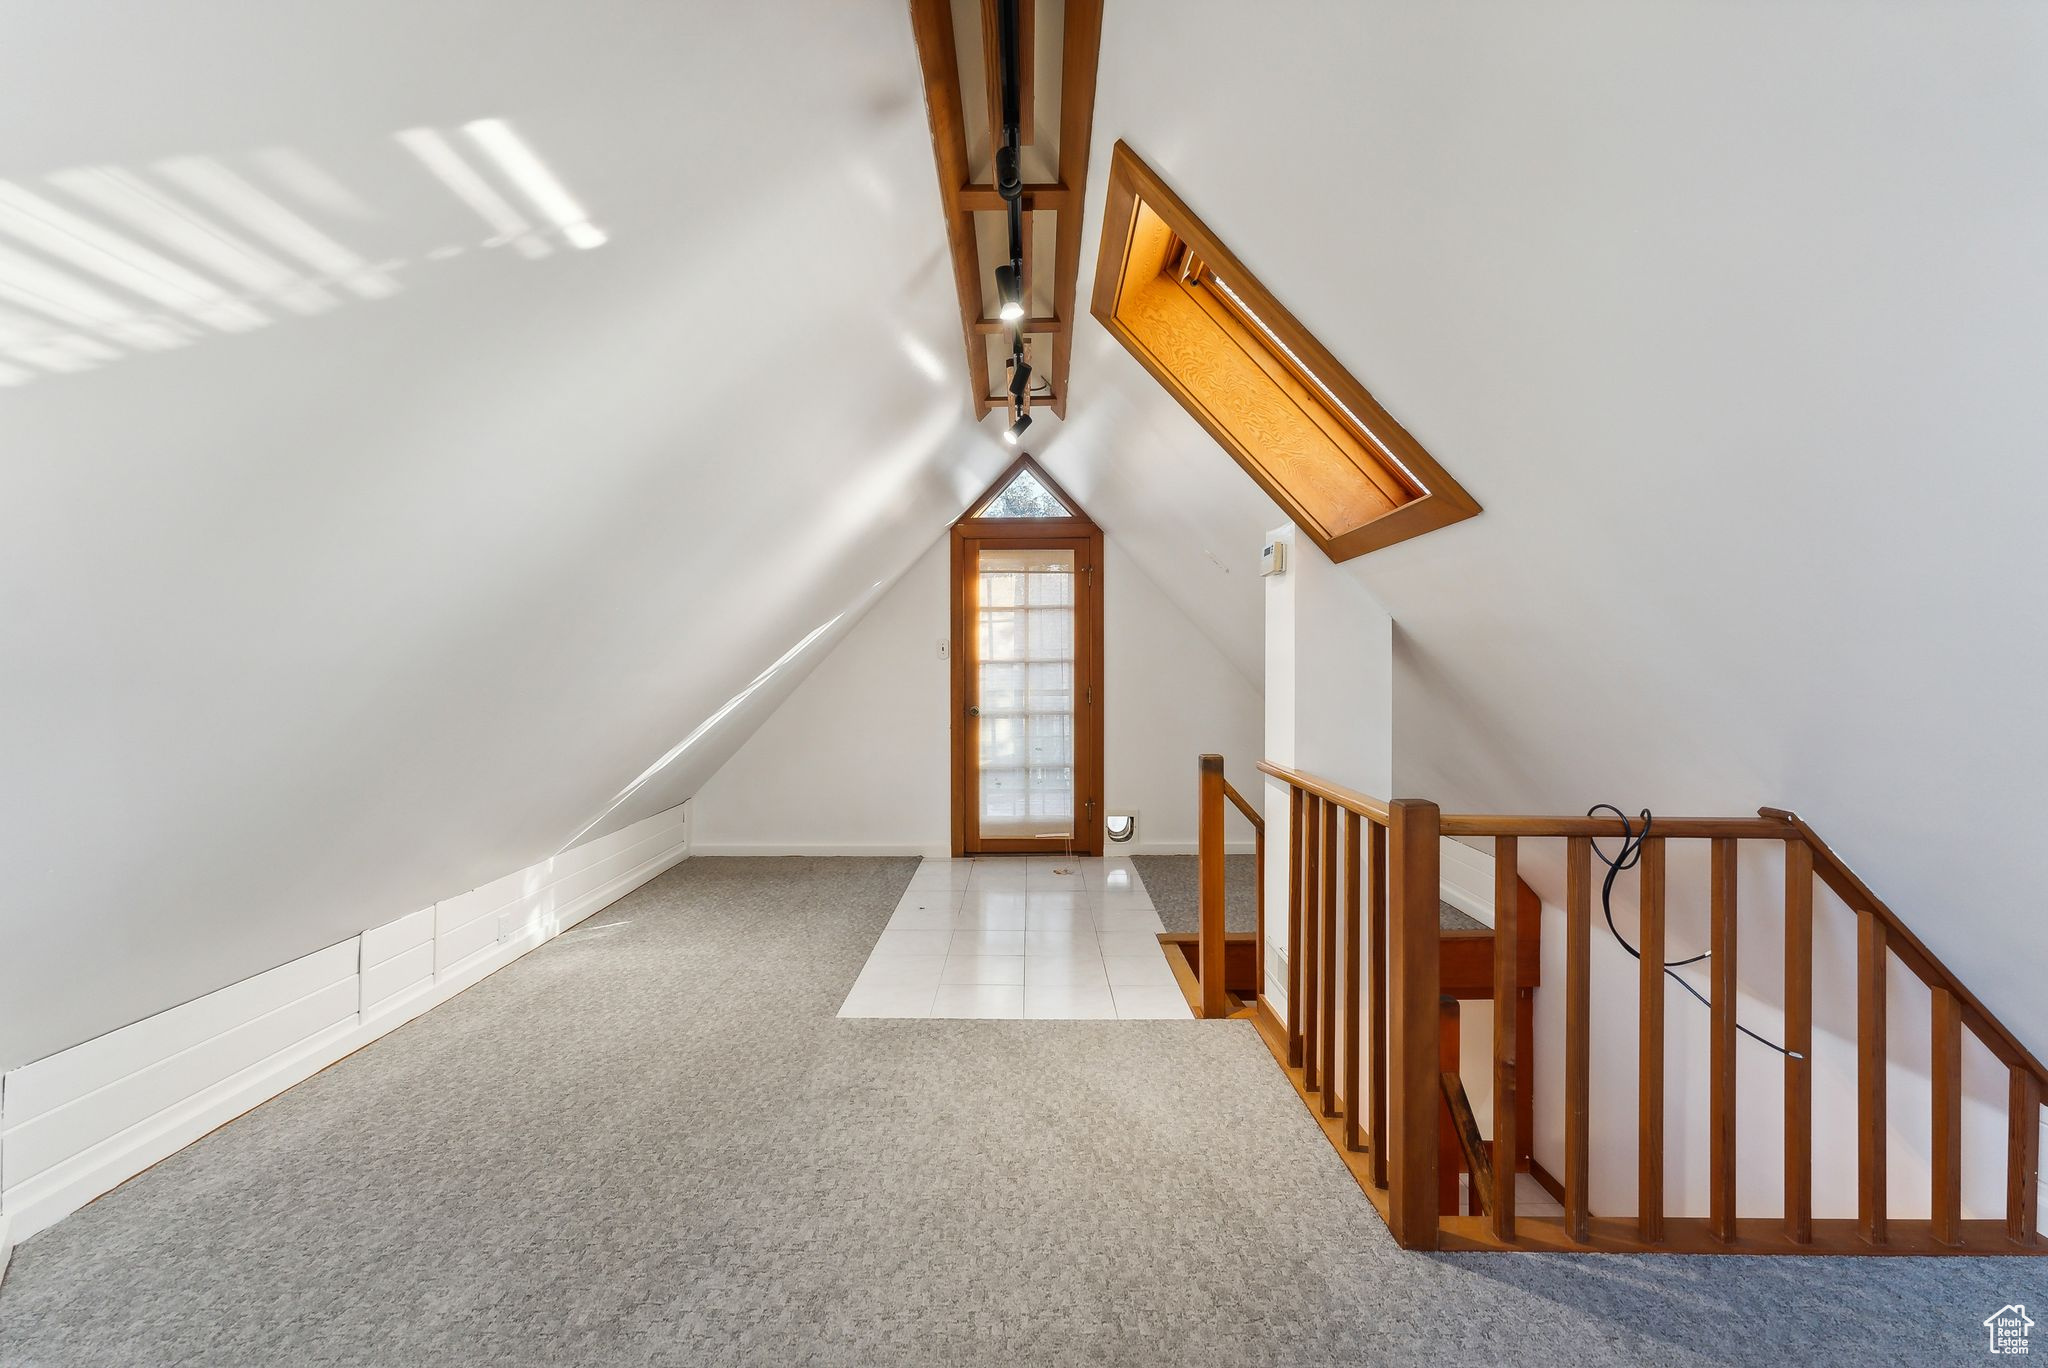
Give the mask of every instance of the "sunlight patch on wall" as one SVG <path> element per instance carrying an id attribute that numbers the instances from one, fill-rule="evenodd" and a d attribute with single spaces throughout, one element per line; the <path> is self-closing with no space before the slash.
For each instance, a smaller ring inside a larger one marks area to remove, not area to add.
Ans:
<path id="1" fill-rule="evenodd" d="M 559 244 L 588 251 L 610 240 L 553 168 L 507 119 L 486 117 L 463 124 L 461 142 L 435 129 L 409 129 L 394 138 L 411 159 L 394 162 L 395 178 L 427 172 L 490 230 L 474 244 L 437 242 L 388 257 L 350 244 L 365 223 L 393 220 L 304 152 L 270 147 L 244 156 L 186 155 L 164 158 L 145 168 L 89 164 L 50 172 L 38 184 L 0 179 L 0 387 L 20 387 L 42 378 L 88 372 L 134 354 L 176 350 L 219 334 L 253 334 L 290 317 L 315 317 L 338 309 L 348 297 L 375 302 L 398 295 L 406 271 L 507 245 L 529 260 L 551 255 Z"/>

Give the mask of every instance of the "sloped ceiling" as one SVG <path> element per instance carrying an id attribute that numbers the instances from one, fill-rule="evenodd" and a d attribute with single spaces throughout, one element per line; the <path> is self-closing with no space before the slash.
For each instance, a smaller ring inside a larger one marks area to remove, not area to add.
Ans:
<path id="1" fill-rule="evenodd" d="M 688 796 L 1007 457 L 966 420 L 956 318 L 908 19 L 895 1 L 727 6 L 529 0 L 128 6 L 83 0 L 8 11 L 0 178 L 48 200 L 71 194 L 52 174 L 114 166 L 220 217 L 165 161 L 221 167 L 361 259 L 322 278 L 334 305 L 309 317 L 262 297 L 263 327 L 193 321 L 185 346 L 150 352 L 118 317 L 116 356 L 66 376 L 2 354 L 0 401 L 0 815 L 11 882 L 0 912 L 0 1066 L 18 1063 L 450 895 Z M 1486 506 L 1480 518 L 1351 564 L 1398 621 L 1401 788 L 1462 808 L 1574 810 L 1599 797 L 1672 811 L 1798 806 L 2026 1038 L 2048 1040 L 2033 833 L 2048 825 L 2041 730 L 2039 375 L 2048 352 L 2045 12 L 2036 4 L 1558 0 L 1519 5 L 1121 0 L 1107 11 L 1080 298 L 1089 296 L 1109 143 L 1125 137 Z M 1069 422 L 1033 427 L 1040 458 L 1253 682 L 1262 673 L 1258 539 L 1280 513 L 1098 326 L 1078 330 Z M 426 127 L 482 167 L 471 121 L 504 120 L 607 239 L 582 250 L 527 206 L 528 233 L 493 227 L 396 135 Z"/>
<path id="2" fill-rule="evenodd" d="M 2026 2 L 1952 6 L 1810 0 L 1764 6 L 1591 0 L 1499 5 L 1130 3 L 1107 11 L 1089 213 L 1099 218 L 1106 145 L 1124 137 L 1483 503 L 1481 517 L 1349 564 L 1397 621 L 1397 785 L 1460 810 L 1577 812 L 1597 799 L 1673 812 L 1744 813 L 1765 802 L 1799 809 L 2026 1040 L 2048 1044 L 2038 833 L 2048 828 L 2040 510 L 2048 501 L 2039 380 L 2048 361 L 2047 9 Z M 1235 468 L 1098 327 L 1075 355 L 1074 419 L 1045 457 L 1054 474 L 1109 517 L 1166 499 L 1161 535 L 1130 545 L 1162 585 L 1209 585 L 1183 602 L 1221 638 L 1241 638 L 1258 605 L 1201 554 L 1242 565 L 1260 530 Z"/>
<path id="3" fill-rule="evenodd" d="M 0 905 L 0 1067 L 20 1063 L 449 896 L 686 797 L 1006 459 L 965 417 L 955 308 L 909 26 L 899 4 L 700 5 L 231 0 L 146 6 L 83 1 L 8 7 L 0 101 L 0 178 L 18 192 L 195 265 L 74 193 L 79 168 L 110 168 L 286 269 L 272 289 L 182 312 L 5 231 L 0 242 L 131 310 L 86 328 L 93 367 L 67 375 L 0 353 L 0 683 L 1 827 L 10 882 Z M 549 223 L 465 125 L 502 120 L 604 236 Z M 529 223 L 509 240 L 398 134 L 429 128 Z M 292 256 L 294 244 L 340 264 L 325 272 Z M 4 321 L 41 312 L 16 294 Z"/>

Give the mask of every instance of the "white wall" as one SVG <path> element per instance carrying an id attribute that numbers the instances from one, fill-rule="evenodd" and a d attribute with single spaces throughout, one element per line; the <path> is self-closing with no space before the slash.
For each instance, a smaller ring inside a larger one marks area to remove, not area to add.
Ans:
<path id="1" fill-rule="evenodd" d="M 938 652 L 949 636 L 949 542 L 942 535 L 701 789 L 693 804 L 699 854 L 780 853 L 796 849 L 823 854 L 947 854 L 949 847 L 949 661 Z"/>
<path id="2" fill-rule="evenodd" d="M 949 636 L 949 542 L 942 536 L 701 791 L 695 802 L 698 853 L 909 853 L 942 855 L 950 851 L 950 664 L 937 650 Z M 1107 810 L 1139 812 L 1139 837 L 1121 852 L 1192 851 L 1195 840 L 1196 756 L 1210 749 L 1224 754 L 1234 781 L 1247 788 L 1260 752 L 1260 695 L 1111 537 L 1105 537 L 1105 781 Z"/>
<path id="3" fill-rule="evenodd" d="M 688 811 L 679 805 L 548 859 L 150 1017 L 0 1075 L 0 1260 L 9 1248 L 211 1130 L 463 990 L 674 865 L 689 853 Z"/>
<path id="4" fill-rule="evenodd" d="M 1355 581 L 1291 526 L 1280 526 L 1267 533 L 1284 562 L 1284 572 L 1265 578 L 1265 757 L 1273 761 L 1380 797 L 1393 793 L 1394 715 L 1392 620 Z M 1283 854 L 1266 862 L 1267 907 L 1286 907 L 1291 821 L 1290 789 L 1283 782 L 1266 776 L 1262 785 L 1270 851 Z M 1288 994 L 1288 958 L 1292 952 L 1285 918 L 1275 917 L 1267 932 L 1266 992 L 1283 1005 Z"/>
<path id="5" fill-rule="evenodd" d="M 1481 517 L 1349 564 L 1398 622 L 1403 787 L 1461 809 L 1578 811 L 1599 798 L 1671 811 L 1748 812 L 1763 802 L 1798 807 L 2025 1039 L 2048 1043 L 2048 1003 L 2034 989 L 2048 926 L 2025 911 L 2039 875 L 2026 833 L 2048 827 L 2048 747 L 2033 683 L 2048 672 L 2048 636 L 2030 630 L 2048 557 L 2034 514 L 2048 499 L 2030 376 L 2048 362 L 2048 159 L 2029 131 L 2048 120 L 2048 8 L 2016 2 L 1953 6 L 1801 0 L 1768 7 L 1557 0 L 1516 6 L 1276 3 L 1234 28 L 1234 80 L 1193 105 L 1177 96 L 1228 6 L 1120 6 L 1107 17 L 1097 139 L 1124 135 L 1485 505 Z M 1141 479 L 1193 425 L 1142 371 L 1110 354 L 1101 364 L 1122 406 L 1087 438 Z M 1232 470 L 1220 475 L 1212 528 L 1242 525 Z M 1303 163 L 1351 168 L 1342 176 L 1301 178 Z"/>
<path id="6" fill-rule="evenodd" d="M 1787 0 L 1771 5 L 1613 0 L 1451 5 L 1275 0 L 1248 24 L 1234 5 L 1133 1 L 1106 16 L 1095 144 L 1122 136 L 1485 506 L 1481 516 L 1345 566 L 1395 618 L 1400 787 L 1458 810 L 1575 812 L 1600 799 L 1672 813 L 1746 813 L 1765 803 L 1799 809 L 2024 1041 L 2048 1050 L 2048 922 L 2035 915 L 2048 796 L 2038 681 L 2048 674 L 2048 634 L 2037 630 L 2048 549 L 2037 524 L 2048 497 L 2035 379 L 2048 364 L 2048 151 L 2033 131 L 2048 124 L 2048 7 L 2022 0 L 1936 6 L 1901 0 Z M 1076 412 L 1046 464 L 1096 502 L 1101 516 L 1135 516 L 1148 490 L 1171 484 L 1180 536 L 1142 543 L 1154 575 L 1201 576 L 1207 547 L 1252 547 L 1265 517 L 1236 468 L 1112 338 L 1086 328 L 1076 342 Z M 1219 591 L 1190 604 L 1216 636 L 1257 640 L 1256 606 Z M 1213 62 L 1213 34 L 1230 31 L 1232 79 L 1189 99 L 1185 73 Z M 1107 158 L 1096 158 L 1088 196 L 1100 205 Z"/>
<path id="7" fill-rule="evenodd" d="M 1248 797 L 1256 791 L 1256 764 L 1262 756 L 1262 681 L 1244 676 L 1112 535 L 1105 540 L 1106 811 L 1138 811 L 1139 835 L 1131 845 L 1105 848 L 1117 853 L 1192 853 L 1197 846 L 1197 757 L 1206 751 L 1224 755 L 1227 778 Z M 1226 834 L 1231 849 L 1251 849 L 1249 833 L 1235 814 L 1226 815 Z"/>
<path id="8" fill-rule="evenodd" d="M 199 272 L 261 320 L 229 333 L 52 256 L 46 266 L 134 315 L 128 324 L 27 323 L 97 356 L 66 374 L 24 358 L 18 291 L 0 338 L 0 445 L 8 479 L 0 557 L 0 858 L 12 880 L 0 912 L 0 1068 L 35 1059 L 321 947 L 687 798 L 831 639 L 1005 463 L 995 434 L 974 429 L 914 45 L 904 14 L 818 0 L 721 12 L 712 41 L 697 10 L 614 0 L 502 0 L 483 24 L 466 4 L 364 0 L 320 12 L 258 0 L 215 0 L 201 24 L 172 8 L 80 0 L 8 13 L 9 79 L 0 85 L 9 194 L 30 193 Z M 494 175 L 463 125 L 504 118 L 607 236 L 581 251 L 526 204 L 538 256 L 504 241 L 396 137 L 424 125 L 440 131 L 480 175 Z M 266 295 L 80 197 L 73 172 L 109 166 L 273 256 L 292 283 Z M 233 188 L 225 208 L 186 189 L 161 163 L 199 157 Z M 291 255 L 309 231 L 375 267 L 326 273 Z M 286 243 L 264 233 L 281 213 L 306 226 Z M 662 185 L 717 185 L 716 196 L 666 193 Z M 711 123 L 747 129 L 740 140 L 703 136 Z"/>

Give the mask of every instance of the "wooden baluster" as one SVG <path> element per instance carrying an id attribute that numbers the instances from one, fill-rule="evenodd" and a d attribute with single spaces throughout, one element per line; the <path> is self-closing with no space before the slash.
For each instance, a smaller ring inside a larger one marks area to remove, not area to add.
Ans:
<path id="1" fill-rule="evenodd" d="M 1567 841 L 1566 902 L 1565 1177 L 1564 1227 L 1569 1238 L 1584 1244 L 1589 1235 L 1589 1135 L 1590 1029 L 1591 839 L 1575 836 Z"/>
<path id="2" fill-rule="evenodd" d="M 1960 1245 L 1961 1157 L 1961 1003 L 1947 988 L 1935 987 L 1932 993 L 1931 1022 L 1931 1053 L 1932 1112 L 1931 1127 L 1931 1231 L 1937 1243 Z"/>
<path id="3" fill-rule="evenodd" d="M 1322 1043 L 1319 1055 L 1323 1074 L 1322 1114 L 1325 1118 L 1339 1116 L 1337 1043 L 1338 943 L 1340 912 L 1338 904 L 1338 842 L 1341 808 L 1326 804 L 1323 824 L 1320 977 L 1322 992 L 1319 1016 Z"/>
<path id="4" fill-rule="evenodd" d="M 1363 1009 L 1363 961 L 1361 949 L 1361 817 L 1356 811 L 1345 811 L 1345 873 L 1343 906 L 1344 974 L 1344 1062 L 1345 1149 L 1355 1153 L 1364 1149 L 1363 1121 L 1366 1111 L 1361 1084 L 1361 1020 Z"/>
<path id="5" fill-rule="evenodd" d="M 1263 996 L 1266 983 L 1266 948 L 1268 940 L 1266 918 L 1266 825 L 1262 822 L 1254 825 L 1256 898 L 1255 907 L 1255 945 L 1254 954 L 1255 972 L 1254 1003 Z M 1261 811 L 1264 816 L 1264 795 L 1261 791 Z"/>
<path id="6" fill-rule="evenodd" d="M 1738 873 L 1736 840 L 1723 837 L 1711 841 L 1710 862 L 1710 1232 L 1725 1243 L 1735 1238 L 1736 1208 L 1736 1121 L 1737 895 Z"/>
<path id="7" fill-rule="evenodd" d="M 1888 1242 L 1887 1214 L 1886 1011 L 1886 927 L 1873 911 L 1858 913 L 1858 1042 L 1859 1222 L 1864 1239 L 1875 1246 Z"/>
<path id="8" fill-rule="evenodd" d="M 1437 1155 L 1440 1079 L 1438 1060 L 1440 968 L 1440 811 L 1426 800 L 1398 799 L 1390 803 L 1389 862 L 1388 1012 L 1391 1122 L 1387 1132 L 1389 1225 L 1398 1244 L 1409 1249 L 1436 1249 L 1439 1229 Z"/>
<path id="9" fill-rule="evenodd" d="M 1664 839 L 1652 836 L 1643 841 L 1640 865 L 1639 1000 L 1639 1081 L 1638 1236 L 1643 1243 L 1661 1243 L 1664 1233 L 1664 918 L 1665 858 Z"/>
<path id="10" fill-rule="evenodd" d="M 1784 1195 L 1787 1236 L 1794 1244 L 1812 1243 L 1811 1152 L 1812 949 L 1812 850 L 1801 837 L 1785 841 L 1785 957 L 1786 1049 L 1790 1052 L 1784 1062 Z"/>
<path id="11" fill-rule="evenodd" d="M 1495 837 L 1493 1020 L 1494 1087 L 1492 1156 L 1496 1192 L 1491 1217 L 1493 1234 L 1504 1243 L 1515 1240 L 1519 1102 L 1518 1042 L 1519 966 L 1518 918 L 1519 906 L 1518 844 L 1515 837 Z"/>
<path id="12" fill-rule="evenodd" d="M 2036 1241 L 2038 1214 L 2038 1178 L 2042 1093 L 2039 1079 L 2023 1066 L 2014 1065 L 2009 1072 L 2008 1155 L 2006 1233 L 2012 1241 L 2031 1247 Z"/>
<path id="13" fill-rule="evenodd" d="M 1199 758 L 1198 855 L 1198 972 L 1202 1018 L 1219 1020 L 1227 1014 L 1225 1003 L 1224 772 L 1222 755 L 1206 754 Z"/>
<path id="14" fill-rule="evenodd" d="M 1301 999 L 1302 888 L 1305 808 L 1305 795 L 1301 788 L 1290 784 L 1288 834 L 1287 949 L 1289 965 L 1286 987 L 1286 1029 L 1288 1062 L 1291 1067 L 1300 1067 L 1303 1062 L 1300 1007 Z"/>
<path id="15" fill-rule="evenodd" d="M 1383 1190 L 1388 1187 L 1388 1149 L 1389 996 L 1387 987 L 1388 943 L 1388 828 L 1376 822 L 1371 823 L 1371 860 L 1368 911 L 1367 950 L 1371 1010 L 1370 1121 L 1371 1178 L 1374 1185 Z"/>
<path id="16" fill-rule="evenodd" d="M 1321 918 L 1321 890 L 1320 863 L 1321 829 L 1328 804 L 1320 797 L 1309 796 L 1305 818 L 1303 887 L 1304 909 L 1302 918 L 1303 938 L 1299 953 L 1302 980 L 1303 1088 L 1312 1092 L 1317 1090 L 1322 1056 L 1319 1035 L 1318 935 Z"/>

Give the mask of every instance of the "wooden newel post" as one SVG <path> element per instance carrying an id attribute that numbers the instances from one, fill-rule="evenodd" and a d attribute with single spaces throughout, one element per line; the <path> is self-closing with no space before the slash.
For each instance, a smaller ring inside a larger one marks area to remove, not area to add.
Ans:
<path id="1" fill-rule="evenodd" d="M 1225 1017 L 1225 941 L 1224 832 L 1225 810 L 1223 756 L 1206 753 L 1199 758 L 1198 877 L 1199 930 L 1198 969 L 1201 997 L 1201 1015 L 1205 1020 Z"/>
<path id="2" fill-rule="evenodd" d="M 1388 1052 L 1389 1071 L 1388 1178 L 1390 1223 L 1395 1240 L 1406 1249 L 1438 1248 L 1439 993 L 1440 983 L 1440 813 L 1436 804 L 1423 800 L 1397 799 L 1389 804 L 1388 857 Z"/>

